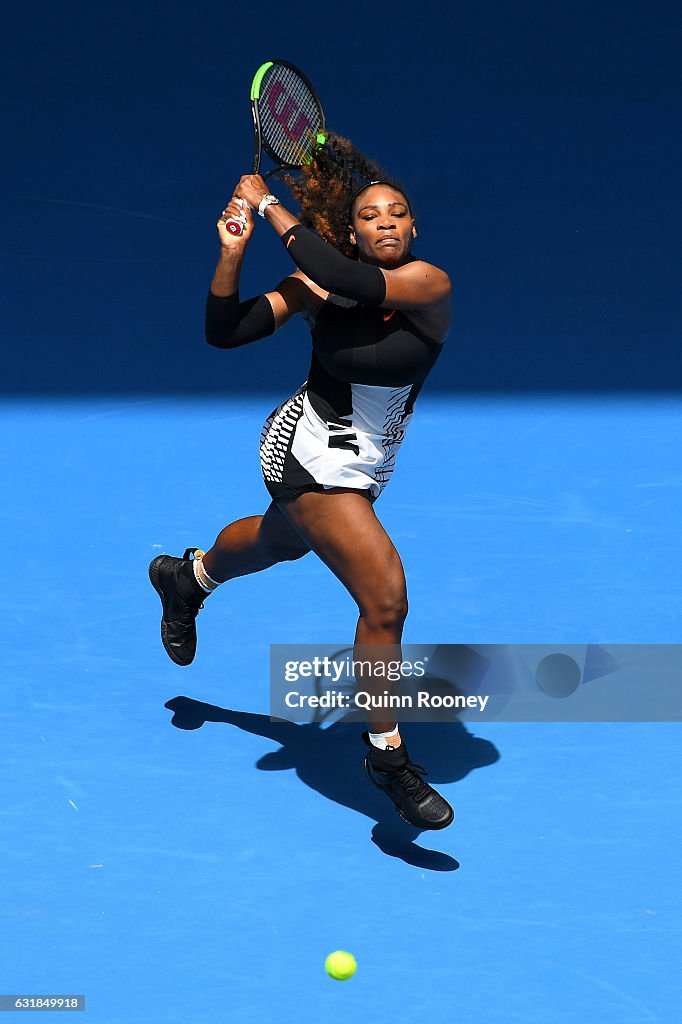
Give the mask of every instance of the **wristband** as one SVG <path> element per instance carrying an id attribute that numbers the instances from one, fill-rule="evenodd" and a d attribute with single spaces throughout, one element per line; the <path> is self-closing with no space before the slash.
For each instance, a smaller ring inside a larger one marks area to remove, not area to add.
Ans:
<path id="1" fill-rule="evenodd" d="M 273 194 L 268 194 L 263 197 L 258 207 L 258 212 L 261 217 L 265 217 L 265 210 L 268 206 L 276 204 L 279 206 L 280 202 Z"/>

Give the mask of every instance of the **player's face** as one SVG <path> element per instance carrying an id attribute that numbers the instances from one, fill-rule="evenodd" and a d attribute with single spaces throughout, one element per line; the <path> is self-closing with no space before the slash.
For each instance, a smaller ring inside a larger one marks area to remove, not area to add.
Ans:
<path id="1" fill-rule="evenodd" d="M 376 185 L 368 188 L 359 195 L 353 205 L 350 239 L 352 244 L 357 244 L 359 258 L 364 262 L 372 263 L 389 268 L 401 265 L 409 254 L 412 240 L 416 235 L 415 223 L 404 195 L 390 186 Z"/>

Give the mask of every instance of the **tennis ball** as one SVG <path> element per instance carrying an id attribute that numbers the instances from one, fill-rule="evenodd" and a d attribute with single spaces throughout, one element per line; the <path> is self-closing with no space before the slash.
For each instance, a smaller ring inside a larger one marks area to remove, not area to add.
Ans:
<path id="1" fill-rule="evenodd" d="M 357 964 L 353 955 L 347 952 L 338 950 L 328 955 L 325 962 L 325 967 L 328 974 L 336 980 L 347 980 L 353 976 L 357 968 Z"/>

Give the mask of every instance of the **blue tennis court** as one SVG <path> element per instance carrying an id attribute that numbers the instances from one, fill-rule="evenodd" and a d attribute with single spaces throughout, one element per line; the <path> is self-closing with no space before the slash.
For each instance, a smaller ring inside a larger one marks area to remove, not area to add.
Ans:
<path id="1" fill-rule="evenodd" d="M 355 606 L 315 556 L 225 585 L 200 615 L 198 659 L 185 670 L 170 663 L 158 639 L 159 602 L 145 575 L 153 554 L 209 542 L 225 521 L 266 507 L 254 446 L 268 399 L 202 401 L 121 399 L 6 405 L 2 416 L 3 476 L 14 483 L 3 510 L 8 563 L 22 568 L 15 587 L 3 597 L 5 694 L 3 986 L 7 992 L 84 993 L 88 1019 L 99 1022 L 352 1019 L 388 991 L 405 1021 L 582 1021 L 608 1018 L 627 1023 L 675 1020 L 680 942 L 676 839 L 679 835 L 679 724 L 514 723 L 404 725 L 411 752 L 456 809 L 456 823 L 444 832 L 419 835 L 364 778 L 359 724 L 299 725 L 269 722 L 268 644 L 350 642 Z M 403 555 L 411 592 L 406 642 L 479 643 L 670 642 L 681 568 L 675 534 L 680 502 L 678 403 L 548 399 L 471 401 L 424 396 L 396 478 L 377 508 Z M 334 983 L 322 969 L 328 951 L 352 950 L 360 967 L 351 982 Z M 425 458 L 446 430 L 453 439 L 446 495 Z M 217 479 L 194 471 L 207 458 L 222 468 Z M 172 459 L 189 472 L 169 474 L 172 437 Z M 221 455 L 221 433 L 235 442 Z"/>

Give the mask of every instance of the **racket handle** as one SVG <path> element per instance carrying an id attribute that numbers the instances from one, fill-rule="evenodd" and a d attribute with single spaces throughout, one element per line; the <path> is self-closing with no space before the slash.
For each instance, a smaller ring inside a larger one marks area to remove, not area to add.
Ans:
<path id="1" fill-rule="evenodd" d="M 245 225 L 243 221 L 242 221 L 231 218 L 225 221 L 225 228 L 232 236 L 241 236 Z"/>
<path id="2" fill-rule="evenodd" d="M 230 234 L 236 237 L 241 236 L 243 233 L 245 225 L 245 220 L 232 218 L 228 218 L 225 222 L 225 228 Z M 244 200 L 238 199 L 239 204 L 243 207 L 245 206 Z"/>

